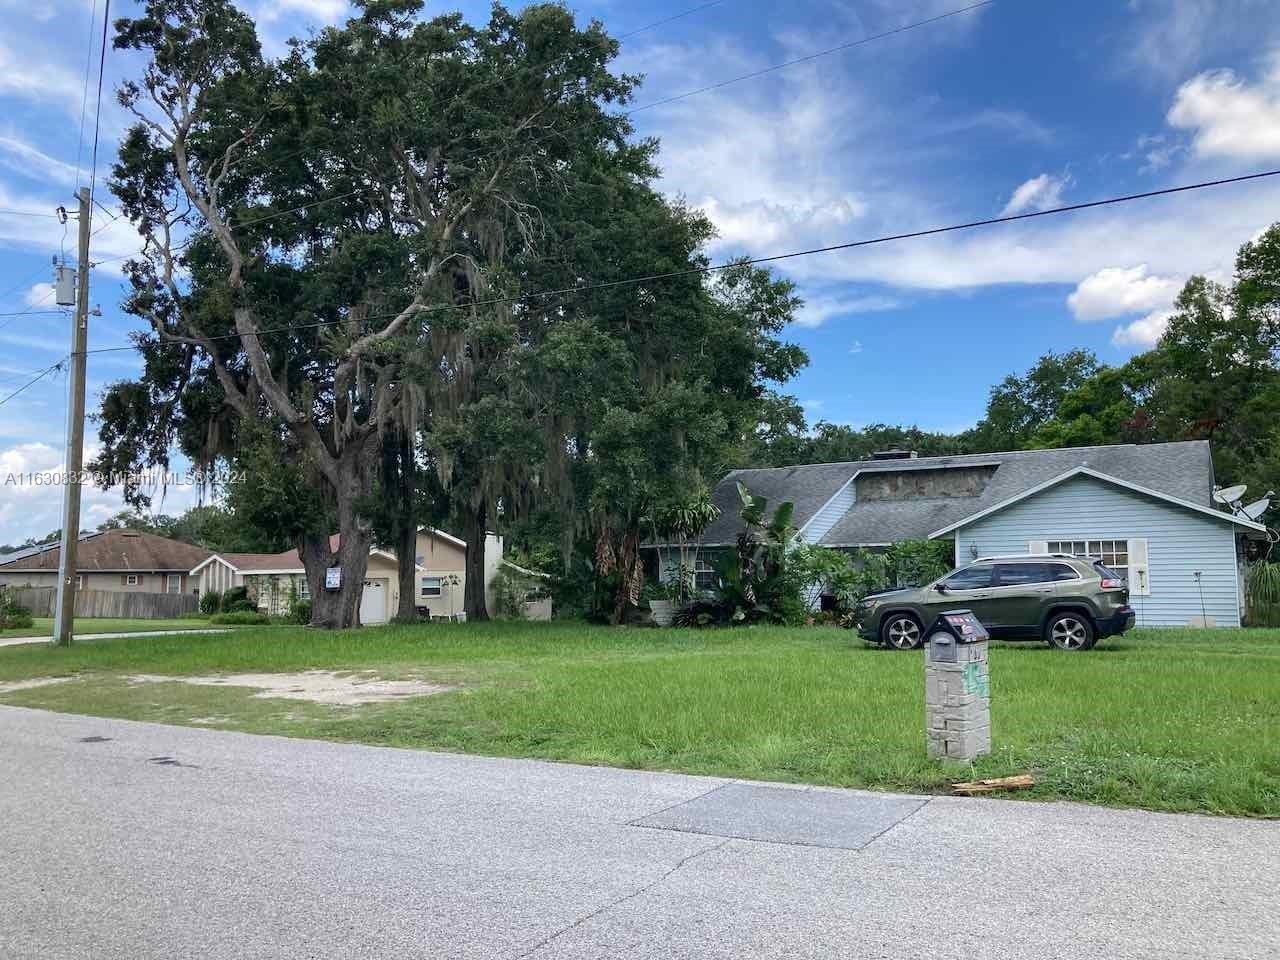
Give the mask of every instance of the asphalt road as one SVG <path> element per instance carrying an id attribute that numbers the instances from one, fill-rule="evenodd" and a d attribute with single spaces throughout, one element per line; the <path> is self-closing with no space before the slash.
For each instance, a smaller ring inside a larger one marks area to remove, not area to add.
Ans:
<path id="1" fill-rule="evenodd" d="M 1024 802 L 919 797 L 760 785 L 715 779 L 342 745 L 79 717 L 0 707 L 0 958 L 129 958 L 538 958 L 1018 958 L 1268 958 L 1280 955 L 1280 824 Z"/>

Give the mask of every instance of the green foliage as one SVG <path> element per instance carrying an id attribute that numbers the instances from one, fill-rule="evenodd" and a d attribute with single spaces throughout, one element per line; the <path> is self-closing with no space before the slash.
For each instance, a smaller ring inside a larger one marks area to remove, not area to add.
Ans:
<path id="1" fill-rule="evenodd" d="M 890 545 L 885 554 L 885 585 L 897 587 L 921 586 L 941 577 L 953 568 L 954 549 L 952 542 L 929 540 L 903 540 Z"/>
<path id="2" fill-rule="evenodd" d="M 293 624 L 304 625 L 311 623 L 312 613 L 312 605 L 310 600 L 295 599 L 290 606 L 289 612 L 286 617 L 286 622 Z"/>
<path id="3" fill-rule="evenodd" d="M 888 561 L 886 555 L 878 552 L 860 551 L 854 554 L 810 544 L 802 544 L 792 552 L 791 561 L 795 568 L 797 577 L 805 589 L 815 586 L 824 587 L 835 599 L 839 613 L 851 611 L 863 597 L 883 589 L 887 582 Z"/>
<path id="4" fill-rule="evenodd" d="M 499 569 L 493 584 L 495 604 L 498 616 L 509 619 L 522 618 L 524 614 L 524 604 L 529 591 L 528 579 L 505 566 Z"/>
<path id="5" fill-rule="evenodd" d="M 1255 563 L 1248 568 L 1246 578 L 1246 602 L 1249 626 L 1280 627 L 1280 563 Z"/>
<path id="6" fill-rule="evenodd" d="M 11 591 L 4 587 L 0 587 L 0 630 L 21 629 L 31 628 L 34 621 L 30 610 L 17 604 Z"/>
<path id="7" fill-rule="evenodd" d="M 265 625 L 271 622 L 270 618 L 266 614 L 251 610 L 243 610 L 237 609 L 213 615 L 208 619 L 211 624 L 223 626 L 244 626 Z"/>
<path id="8" fill-rule="evenodd" d="M 720 581 L 710 598 L 696 600 L 677 615 L 677 622 L 685 625 L 738 624 L 761 622 L 797 623 L 804 617 L 803 584 L 788 556 L 796 532 L 791 523 L 795 505 L 789 501 L 781 502 L 770 514 L 767 498 L 751 494 L 744 484 L 738 483 L 737 488 L 741 504 L 740 515 L 746 526 L 739 536 L 734 550 L 720 556 L 715 566 Z"/>
<path id="9" fill-rule="evenodd" d="M 199 601 L 199 609 L 202 614 L 207 615 L 212 615 L 222 611 L 223 595 L 219 591 L 210 590 L 202 594 Z"/>
<path id="10" fill-rule="evenodd" d="M 248 587 L 241 585 L 228 588 L 222 595 L 221 600 L 221 609 L 225 611 L 235 604 L 247 601 L 249 597 Z"/>

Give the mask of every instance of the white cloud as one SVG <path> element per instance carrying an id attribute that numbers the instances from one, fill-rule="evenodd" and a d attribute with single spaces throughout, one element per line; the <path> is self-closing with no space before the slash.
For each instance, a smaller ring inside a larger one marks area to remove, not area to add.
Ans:
<path id="1" fill-rule="evenodd" d="M 1107 319 L 1169 306 L 1183 285 L 1178 278 L 1151 275 L 1147 263 L 1130 268 L 1107 267 L 1092 274 L 1081 281 L 1066 300 L 1077 320 L 1090 321 Z"/>
<path id="2" fill-rule="evenodd" d="M 311 20 L 327 24 L 335 24 L 348 8 L 347 0 L 274 0 L 263 5 L 256 14 L 258 19 L 270 22 L 278 20 L 287 11 L 296 11 Z"/>
<path id="3" fill-rule="evenodd" d="M 825 403 L 822 399 L 809 399 L 801 401 L 801 407 L 806 410 L 817 411 L 822 409 Z"/>
<path id="4" fill-rule="evenodd" d="M 15 136 L 0 136 L 0 164 L 33 180 L 40 181 L 55 180 L 62 183 L 74 185 L 77 177 L 77 172 L 74 166 L 50 156 Z"/>
<path id="5" fill-rule="evenodd" d="M 19 44 L 17 50 L 0 41 L 0 93 L 38 102 L 57 102 L 78 118 L 83 92 L 83 78 L 60 62 L 56 56 L 49 56 L 50 50 L 47 44 Z"/>
<path id="6" fill-rule="evenodd" d="M 849 352 L 851 354 L 859 354 L 863 352 L 864 348 L 861 341 L 855 340 L 851 346 Z"/>
<path id="7" fill-rule="evenodd" d="M 1230 70 L 1215 70 L 1199 74 L 1180 86 L 1167 117 L 1168 123 L 1176 128 L 1194 131 L 1193 149 L 1200 157 L 1225 157 L 1244 160 L 1264 160 L 1280 157 L 1280 58 L 1276 58 L 1259 83 L 1252 85 Z"/>
<path id="8" fill-rule="evenodd" d="M 1000 216 L 1006 216 L 1033 210 L 1044 210 L 1061 204 L 1063 191 L 1071 184 L 1068 177 L 1056 177 L 1046 173 L 1025 181 L 1016 189 L 1002 211 Z"/>
<path id="9" fill-rule="evenodd" d="M 1170 318 L 1176 314 L 1170 309 L 1152 312 L 1140 319 L 1119 327 L 1113 332 L 1112 343 L 1119 347 L 1131 346 L 1145 348 L 1154 347 L 1166 329 Z"/>
<path id="10" fill-rule="evenodd" d="M 40 282 L 33 285 L 24 296 L 24 302 L 31 307 L 54 306 L 53 299 L 54 289 L 52 284 L 47 282 Z"/>
<path id="11" fill-rule="evenodd" d="M 61 526 L 63 486 L 53 484 L 24 482 L 23 474 L 55 476 L 61 472 L 65 462 L 62 447 L 44 441 L 31 441 L 0 447 L 0 542 L 17 543 L 30 537 L 44 534 Z M 91 529 L 103 520 L 126 508 L 119 488 L 105 489 L 91 483 L 82 488 L 82 528 Z M 200 490 L 193 486 L 171 486 L 162 497 L 159 488 L 154 491 L 153 511 L 178 514 L 199 502 Z M 85 450 L 85 463 L 91 462 L 101 451 L 91 443 Z"/>
<path id="12" fill-rule="evenodd" d="M 1273 0 L 1128 0 L 1136 33 L 1118 33 L 1117 37 L 1122 45 L 1124 58 L 1140 78 L 1160 84 L 1181 78 L 1217 56 L 1239 49 L 1242 33 L 1263 47 L 1278 35 Z"/>
<path id="13" fill-rule="evenodd" d="M 805 297 L 805 304 L 794 321 L 795 326 L 810 329 L 819 327 L 831 318 L 853 314 L 890 311 L 902 307 L 902 302 L 890 296 L 878 295 L 866 295 L 849 297 L 833 296 Z"/>

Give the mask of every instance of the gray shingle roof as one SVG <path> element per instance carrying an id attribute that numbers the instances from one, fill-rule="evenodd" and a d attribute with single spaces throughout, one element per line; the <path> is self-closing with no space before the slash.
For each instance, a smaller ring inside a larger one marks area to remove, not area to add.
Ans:
<path id="1" fill-rule="evenodd" d="M 902 539 L 919 538 L 1004 501 L 1080 466 L 1199 505 L 1210 506 L 1214 476 L 1208 441 L 1101 446 L 884 461 L 868 461 L 732 471 L 718 485 L 712 497 L 723 513 L 707 530 L 703 541 L 709 545 L 732 543 L 741 528 L 736 482 L 743 481 L 751 492 L 768 497 L 773 505 L 788 498 L 796 504 L 794 524 L 800 528 L 857 473 L 896 472 L 985 465 L 997 466 L 981 496 L 857 502 L 820 541 L 827 546 L 849 546 L 894 542 Z"/>

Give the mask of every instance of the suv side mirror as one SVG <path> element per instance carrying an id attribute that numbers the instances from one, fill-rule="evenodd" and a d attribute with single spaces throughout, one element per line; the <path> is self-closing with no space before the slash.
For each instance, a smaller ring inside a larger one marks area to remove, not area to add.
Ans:
<path id="1" fill-rule="evenodd" d="M 940 593 L 944 593 L 948 592 L 948 588 L 945 582 L 938 582 L 934 587 L 935 590 Z"/>

